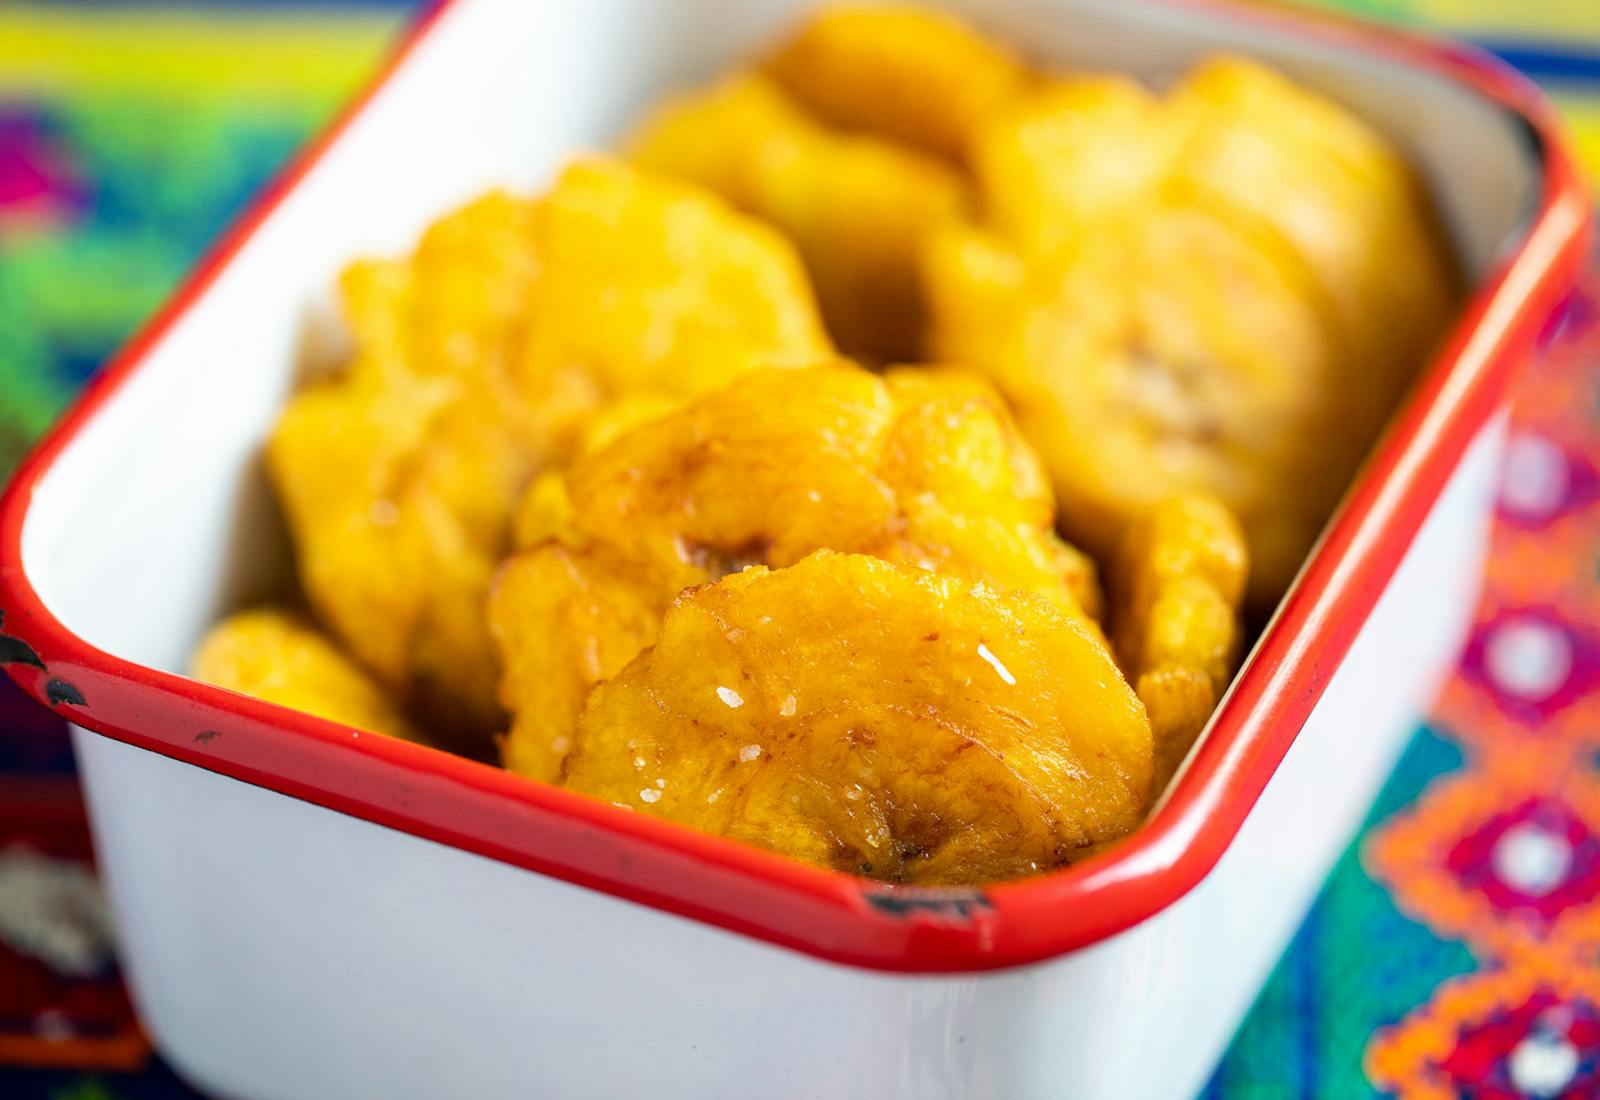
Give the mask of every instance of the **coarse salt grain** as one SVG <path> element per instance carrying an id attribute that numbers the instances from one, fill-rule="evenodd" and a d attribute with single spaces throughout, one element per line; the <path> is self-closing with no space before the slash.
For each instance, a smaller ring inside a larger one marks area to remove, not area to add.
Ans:
<path id="1" fill-rule="evenodd" d="M 996 672 L 1006 684 L 1013 686 L 1018 682 L 1009 670 L 988 648 L 985 644 L 980 642 L 977 648 L 978 655 L 993 667 Z"/>

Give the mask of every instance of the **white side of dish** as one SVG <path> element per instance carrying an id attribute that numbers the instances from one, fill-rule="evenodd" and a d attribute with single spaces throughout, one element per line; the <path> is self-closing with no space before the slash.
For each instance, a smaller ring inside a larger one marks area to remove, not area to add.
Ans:
<path id="1" fill-rule="evenodd" d="M 1202 886 L 1165 914 L 1099 946 L 1036 966 L 979 978 L 909 978 L 838 967 L 358 820 L 80 731 L 77 738 L 97 838 L 137 999 L 163 1050 L 207 1088 L 236 1097 L 617 1096 L 636 1089 L 656 1095 L 1181 1097 L 1198 1086 L 1393 758 L 1430 683 L 1421 670 L 1444 670 L 1466 617 L 1490 502 L 1497 431 L 1477 443 L 1231 850 Z M 52 612 L 93 645 L 138 662 L 181 672 L 196 639 L 222 611 L 281 585 L 288 559 L 258 464 L 259 445 L 308 355 L 305 318 L 350 256 L 401 249 L 441 210 L 492 183 L 534 186 L 576 148 L 598 146 L 661 88 L 708 74 L 775 31 L 803 2 L 462 0 L 56 462 L 38 489 L 23 535 L 25 571 Z M 1086 8 L 1038 0 L 963 3 L 1043 55 L 1120 66 L 1157 79 L 1213 48 L 1248 48 L 1345 97 L 1385 125 L 1422 165 L 1471 274 L 1480 275 L 1531 203 L 1537 184 L 1521 131 L 1495 108 L 1432 76 L 1182 10 Z"/>

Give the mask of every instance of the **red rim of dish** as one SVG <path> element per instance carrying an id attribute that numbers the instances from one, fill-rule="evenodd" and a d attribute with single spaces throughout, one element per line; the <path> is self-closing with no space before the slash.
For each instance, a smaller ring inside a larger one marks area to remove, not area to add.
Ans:
<path id="1" fill-rule="evenodd" d="M 412 834 L 836 962 L 884 971 L 951 972 L 992 970 L 1050 958 L 1116 934 L 1172 905 L 1204 877 L 1226 849 L 1300 729 L 1468 444 L 1498 408 L 1516 368 L 1587 254 L 1590 212 L 1586 193 L 1550 106 L 1526 80 L 1475 50 L 1411 35 L 1377 32 L 1347 20 L 1240 8 L 1229 17 L 1279 27 L 1426 69 L 1495 101 L 1520 120 L 1542 163 L 1542 193 L 1522 241 L 1480 285 L 1352 490 L 1215 716 L 1211 729 L 1166 799 L 1137 833 L 1102 856 L 1037 878 L 978 890 L 890 887 L 808 866 L 433 750 L 374 735 L 116 658 L 76 637 L 47 610 L 22 569 L 22 532 L 34 491 L 54 461 L 210 285 L 455 3 L 445 0 L 429 11 L 367 91 L 270 187 L 218 244 L 173 299 L 113 361 L 19 468 L 0 505 L 0 631 L 26 648 L 5 670 L 32 696 L 88 729 L 202 768 Z M 1208 0 L 1180 0 L 1181 6 L 1210 10 Z"/>

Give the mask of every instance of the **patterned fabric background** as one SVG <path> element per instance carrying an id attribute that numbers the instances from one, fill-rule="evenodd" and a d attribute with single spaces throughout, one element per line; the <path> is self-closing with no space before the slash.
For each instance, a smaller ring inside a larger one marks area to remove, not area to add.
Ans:
<path id="1" fill-rule="evenodd" d="M 1600 779 L 1593 754 L 1600 745 L 1600 637 L 1594 631 L 1600 588 L 1600 283 L 1594 280 L 1554 318 L 1523 385 L 1502 481 L 1489 571 L 1475 626 L 1459 666 L 1426 726 L 1419 730 L 1264 990 L 1208 1089 L 1208 1099 L 1395 1095 L 1412 1100 L 1600 1097 L 1600 969 L 1593 964 L 1600 939 Z"/>
<path id="2" fill-rule="evenodd" d="M 1553 319 L 1524 389 L 1505 475 L 1492 565 L 1474 636 L 1433 717 L 1417 734 L 1216 1072 L 1206 1099 L 1397 1097 L 1600 1098 L 1600 666 L 1600 372 L 1600 278 Z M 173 5 L 0 5 L 0 475 L 176 281 L 243 202 L 365 76 L 415 5 L 404 0 L 284 5 L 256 2 Z M 63 730 L 0 677 L 0 1097 L 101 1100 L 195 1096 L 151 1053 L 120 983 Z M 1350 0 L 1341 6 L 1378 18 L 1451 27 L 1483 42 L 1542 80 L 1562 106 L 1592 164 L 1600 167 L 1600 5 L 1591 0 Z"/>

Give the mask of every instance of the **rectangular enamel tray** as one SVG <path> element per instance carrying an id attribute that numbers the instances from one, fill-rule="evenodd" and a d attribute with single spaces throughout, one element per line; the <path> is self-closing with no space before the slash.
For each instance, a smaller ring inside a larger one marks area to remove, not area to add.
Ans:
<path id="1" fill-rule="evenodd" d="M 1247 51 L 1345 102 L 1390 133 L 1422 171 L 1469 276 L 1471 296 L 1150 822 L 1110 853 L 1053 874 L 983 890 L 898 890 L 819 870 L 406 743 L 371 735 L 194 682 L 180 674 L 200 633 L 222 613 L 285 583 L 287 547 L 258 463 L 259 448 L 307 355 L 317 355 L 334 275 L 352 256 L 405 250 L 429 219 L 489 185 L 539 186 L 577 149 L 602 145 L 652 96 L 725 67 L 797 17 L 803 1 L 454 0 L 429 15 L 376 87 L 272 189 L 30 457 L 0 504 L 0 651 L 14 680 L 73 722 L 96 836 L 138 1005 L 164 1052 L 201 1086 L 237 1097 L 819 1096 L 1178 1097 L 1196 1090 L 1370 799 L 1465 629 L 1493 495 L 1506 389 L 1585 253 L 1589 206 L 1547 106 L 1523 81 L 1466 50 L 1335 22 L 1190 3 L 1121 7 L 1013 0 L 953 4 L 1048 61 L 1163 78 L 1217 49 Z"/>

